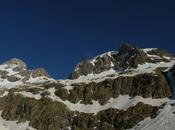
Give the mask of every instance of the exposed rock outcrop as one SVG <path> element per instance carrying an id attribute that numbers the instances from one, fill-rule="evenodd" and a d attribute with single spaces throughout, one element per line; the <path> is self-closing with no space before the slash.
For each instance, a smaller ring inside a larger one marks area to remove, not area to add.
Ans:
<path id="1" fill-rule="evenodd" d="M 147 62 L 150 63 L 157 63 L 162 61 L 165 62 L 169 62 L 172 57 L 173 56 L 162 49 L 156 48 L 148 50 L 140 49 L 134 46 L 127 44 L 122 44 L 119 49 L 118 51 L 114 51 L 103 54 L 91 59 L 88 59 L 83 61 L 78 64 L 77 65 L 72 73 L 71 72 L 70 79 L 75 79 L 80 77 L 81 76 L 85 76 L 92 73 L 93 74 L 97 74 L 108 70 L 113 69 L 117 71 L 122 69 L 137 68 L 139 64 L 143 64 Z"/>
<path id="2" fill-rule="evenodd" d="M 123 130 L 132 128 L 145 119 L 149 119 L 150 120 L 158 117 L 159 112 L 165 108 L 168 112 L 168 115 L 174 114 L 173 102 L 170 97 L 175 95 L 175 89 L 174 85 L 175 81 L 175 66 L 172 65 L 175 63 L 175 58 L 170 54 L 161 49 L 154 48 L 144 49 L 140 49 L 134 46 L 127 44 L 120 46 L 119 51 L 112 51 L 98 56 L 92 59 L 85 60 L 79 63 L 70 76 L 71 79 L 61 80 L 53 80 L 43 68 L 32 70 L 28 70 L 27 65 L 22 60 L 16 59 L 12 59 L 0 65 L 0 111 L 1 115 L 4 120 L 22 122 L 29 122 L 30 126 L 38 130 Z"/>
<path id="3" fill-rule="evenodd" d="M 15 58 L 14 58 L 7 61 L 0 65 L 0 87 L 3 87 L 8 88 L 8 87 L 9 86 L 11 86 L 10 88 L 15 87 L 18 85 L 22 85 L 26 83 L 32 83 L 36 81 L 37 83 L 39 80 L 45 82 L 43 81 L 47 81 L 52 78 L 50 76 L 45 69 L 41 68 L 33 70 L 29 70 L 27 67 L 26 62 L 25 64 L 22 60 Z M 5 87 L 6 83 L 8 86 L 6 86 Z"/>
<path id="4" fill-rule="evenodd" d="M 159 98 L 170 97 L 172 96 L 172 92 L 165 75 L 162 71 L 164 71 L 160 69 L 157 69 L 155 74 L 142 74 L 134 76 L 121 76 L 115 79 L 110 79 L 110 78 L 98 83 L 92 82 L 88 84 L 82 84 L 84 83 L 77 84 L 73 84 L 73 89 L 68 92 L 64 87 L 58 88 L 55 94 L 64 100 L 68 100 L 72 102 L 72 103 L 76 103 L 80 101 L 85 104 L 91 104 L 93 99 L 94 100 L 98 101 L 102 105 L 106 104 L 108 100 L 112 98 L 116 98 L 120 95 L 128 95 L 132 97 L 139 96 L 146 98 L 152 97 L 153 98 Z"/>
<path id="5" fill-rule="evenodd" d="M 69 111 L 64 104 L 56 102 L 54 102 L 46 98 L 44 98 L 40 100 L 36 100 L 32 98 L 24 98 L 23 96 L 19 95 L 10 95 L 0 100 L 1 105 L 0 110 L 2 110 L 2 116 L 4 119 L 13 121 L 18 120 L 18 122 L 30 121 L 30 126 L 37 129 L 38 130 L 70 130 L 68 129 L 77 130 L 101 130 L 99 129 L 108 130 L 116 130 L 116 129 L 120 130 L 132 128 L 134 126 L 139 122 L 143 120 L 148 117 L 154 118 L 157 115 L 158 107 L 154 107 L 149 105 L 146 105 L 142 103 L 138 103 L 137 105 L 130 108 L 125 111 L 124 110 L 114 109 L 108 109 L 100 112 L 95 115 L 93 114 L 81 113 L 77 112 Z"/>

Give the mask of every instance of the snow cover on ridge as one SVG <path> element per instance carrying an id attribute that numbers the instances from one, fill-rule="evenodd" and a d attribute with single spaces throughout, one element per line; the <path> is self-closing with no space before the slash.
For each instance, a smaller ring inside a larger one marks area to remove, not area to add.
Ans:
<path id="1" fill-rule="evenodd" d="M 96 62 L 97 62 L 98 58 L 102 58 L 106 56 L 111 57 L 112 59 L 112 54 L 116 54 L 119 52 L 117 51 L 111 51 L 104 53 L 93 58 L 89 59 L 89 61 L 94 67 Z M 81 65 L 81 61 L 80 63 L 76 65 L 75 70 L 75 71 L 79 71 L 80 67 L 79 66 Z M 111 67 L 114 67 L 114 64 L 111 60 Z"/>
<path id="2" fill-rule="evenodd" d="M 82 76 L 77 79 L 71 80 L 72 79 L 63 80 L 59 80 L 59 82 L 65 85 L 65 89 L 69 90 L 73 88 L 72 84 L 79 83 L 83 83 L 81 82 L 85 83 L 96 82 L 96 83 L 104 81 L 106 79 L 114 79 L 120 76 L 135 76 L 141 74 L 150 73 L 154 73 L 154 71 L 158 68 L 167 68 L 167 70 L 172 67 L 175 63 L 175 61 L 174 59 L 169 62 L 150 63 L 146 62 L 145 64 L 139 64 L 137 68 L 135 69 L 127 69 L 123 71 L 117 71 L 113 69 L 111 69 L 107 71 L 102 72 L 98 74 L 91 74 L 93 73 L 86 75 L 88 76 Z"/>
<path id="3" fill-rule="evenodd" d="M 29 122 L 17 123 L 17 121 L 7 121 L 5 120 L 0 116 L 0 130 L 37 130 L 29 126 Z M 2 112 L 0 112 L 0 115 L 1 115 Z"/>
<path id="4" fill-rule="evenodd" d="M 6 79 L 4 79 L 0 78 L 0 87 L 5 89 L 9 89 L 21 86 L 22 84 L 23 86 L 23 82 L 20 80 L 21 81 L 11 82 Z"/>
<path id="5" fill-rule="evenodd" d="M 64 101 L 62 100 L 58 97 L 54 95 L 50 95 L 52 96 L 48 96 L 54 101 L 56 101 L 64 103 L 71 111 L 75 111 L 87 113 L 93 113 L 95 114 L 99 112 L 110 108 L 114 108 L 119 109 L 126 110 L 130 107 L 135 106 L 137 103 L 142 102 L 146 104 L 148 104 L 154 106 L 159 106 L 168 101 L 168 98 L 157 99 L 147 98 L 143 98 L 139 96 L 132 98 L 127 95 L 121 95 L 117 98 L 112 98 L 104 105 L 100 105 L 98 101 L 92 101 L 92 104 L 87 104 L 89 105 L 82 104 L 79 102 L 75 104 L 70 102 L 71 101 Z"/>
<path id="6" fill-rule="evenodd" d="M 158 49 L 156 48 L 146 48 L 141 50 L 144 51 L 146 53 L 147 53 L 151 51 Z"/>
<path id="7" fill-rule="evenodd" d="M 20 94 L 24 96 L 25 97 L 33 98 L 37 100 L 41 99 L 41 97 L 40 93 L 38 94 L 34 94 L 30 92 L 22 91 L 21 92 L 17 92 L 15 93 L 16 95 Z"/>
<path id="8" fill-rule="evenodd" d="M 48 81 L 54 81 L 54 79 L 46 76 L 45 75 L 41 76 L 40 75 L 37 77 L 33 78 L 32 75 L 34 71 L 36 74 L 35 70 L 27 70 L 27 66 L 23 61 L 19 59 L 14 58 L 0 65 L 0 88 L 9 89 L 21 86 L 26 84 L 30 84 L 41 83 Z"/>
<path id="9" fill-rule="evenodd" d="M 104 53 L 95 57 L 91 59 L 90 58 L 90 62 L 94 65 L 95 65 L 95 63 L 97 59 L 97 58 L 101 58 L 105 56 L 113 57 L 112 56 L 112 54 L 117 54 L 119 52 L 117 51 L 110 51 L 105 53 Z M 112 65 L 113 63 L 110 64 Z M 111 67 L 112 67 L 112 66 L 111 66 Z"/>
<path id="10" fill-rule="evenodd" d="M 121 70 L 120 69 L 116 69 L 114 64 L 111 60 L 111 67 L 110 69 L 97 74 L 93 73 L 93 72 L 89 74 L 85 75 L 80 75 L 78 78 L 74 79 L 59 80 L 60 83 L 64 84 L 66 89 L 69 90 L 73 88 L 74 87 L 70 85 L 72 84 L 84 82 L 83 83 L 97 82 L 96 83 L 104 81 L 106 79 L 110 79 L 108 78 L 114 79 L 120 76 L 135 76 L 140 74 L 149 73 L 154 73 L 154 71 L 158 68 L 167 68 L 167 70 L 175 64 L 175 58 L 170 56 L 165 55 L 161 57 L 158 55 L 153 54 L 149 54 L 149 52 L 155 50 L 159 48 L 147 48 L 145 49 L 139 49 L 144 52 L 145 52 L 148 57 L 149 57 L 154 61 L 160 60 L 160 62 L 154 62 L 156 63 L 150 62 L 146 62 L 143 64 L 138 64 L 138 67 L 136 68 L 129 68 Z M 99 58 L 106 56 L 112 57 L 112 54 L 118 54 L 118 51 L 109 51 L 109 52 L 99 55 L 89 60 L 88 61 L 94 65 L 98 57 Z M 79 64 L 74 68 L 76 68 L 75 71 L 77 71 L 80 69 Z"/>
<path id="11" fill-rule="evenodd" d="M 25 82 L 28 83 L 32 83 L 30 84 L 37 83 L 42 83 L 46 81 L 56 81 L 52 78 L 49 78 L 45 76 L 38 77 L 34 78 L 30 76 L 30 79 Z"/>
<path id="12" fill-rule="evenodd" d="M 94 82 L 100 82 L 108 78 L 116 78 L 119 76 L 134 76 L 140 74 L 146 73 L 150 73 L 154 72 L 155 69 L 161 67 L 166 67 L 168 68 L 175 64 L 175 60 L 167 56 L 164 56 L 164 58 L 169 59 L 171 59 L 170 62 L 151 63 L 147 63 L 138 65 L 138 68 L 134 69 L 132 69 L 132 68 L 121 71 L 122 70 L 116 70 L 113 68 L 112 68 L 109 70 L 102 72 L 98 74 L 91 73 L 86 76 L 81 76 L 77 79 L 72 80 L 68 79 L 64 80 L 57 80 L 60 82 L 64 84 L 65 84 L 65 88 L 69 89 L 73 89 L 72 88 L 71 84 L 83 82 L 85 83 Z M 54 79 L 49 77 L 49 78 L 45 76 L 41 76 L 33 78 L 31 75 L 28 80 L 24 81 L 23 79 L 27 78 L 19 71 L 27 71 L 27 67 L 25 63 L 21 60 L 15 58 L 3 63 L 3 64 L 0 65 L 0 87 L 2 88 L 9 89 L 27 84 L 33 84 L 42 83 L 48 81 L 54 82 L 56 80 Z M 92 59 L 90 59 L 91 63 L 94 64 L 97 59 L 97 58 L 107 56 L 112 57 L 113 54 L 117 54 L 119 52 L 117 51 L 109 51 L 109 52 L 99 55 Z M 5 73 L 6 76 L 14 76 L 18 78 L 20 79 L 14 82 L 10 81 L 1 75 Z M 145 49 L 140 49 L 142 50 L 149 55 L 148 52 L 153 50 L 157 48 L 147 48 Z M 158 56 L 154 55 L 150 55 L 150 57 L 155 58 L 161 58 Z M 112 61 L 111 63 L 111 67 L 114 67 L 114 63 Z M 20 67 L 21 70 L 16 70 L 14 69 L 17 68 Z"/>

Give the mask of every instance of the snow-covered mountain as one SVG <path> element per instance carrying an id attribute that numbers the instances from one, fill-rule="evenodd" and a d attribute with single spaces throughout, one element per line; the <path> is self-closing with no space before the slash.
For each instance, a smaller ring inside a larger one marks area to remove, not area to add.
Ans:
<path id="1" fill-rule="evenodd" d="M 118 51 L 111 51 L 95 57 L 91 59 L 87 59 L 77 64 L 77 65 L 74 70 L 70 76 L 71 79 L 75 79 L 81 77 L 81 76 L 85 76 L 89 74 L 98 74 L 105 71 L 112 69 L 118 71 L 124 71 L 127 69 L 139 68 L 137 67 L 140 65 L 141 65 L 149 63 L 155 64 L 158 63 L 163 62 L 167 63 L 172 60 L 173 56 L 170 54 L 161 49 L 157 48 L 141 49 L 140 49 L 128 44 L 124 44 L 123 46 L 122 44 Z"/>
<path id="2" fill-rule="evenodd" d="M 0 123 L 0 130 L 82 130 L 162 130 L 171 130 L 175 129 L 174 125 L 175 121 L 175 67 L 175 57 L 162 49 L 152 48 L 140 49 L 134 46 L 127 44 L 121 46 L 118 50 L 111 51 L 95 57 L 91 59 L 87 59 L 78 63 L 71 74 L 69 79 L 59 80 L 54 79 L 43 69 L 29 70 L 24 62 L 18 59 L 12 59 L 0 65 L 0 110 L 1 114 Z"/>
<path id="3" fill-rule="evenodd" d="M 42 68 L 37 69 L 33 70 L 29 70 L 28 71 L 27 66 L 22 60 L 14 58 L 7 61 L 5 62 L 0 65 L 0 84 L 1 88 L 3 87 L 8 89 L 25 85 L 25 84 L 29 84 L 40 83 L 51 80 L 53 80 L 46 71 Z"/>

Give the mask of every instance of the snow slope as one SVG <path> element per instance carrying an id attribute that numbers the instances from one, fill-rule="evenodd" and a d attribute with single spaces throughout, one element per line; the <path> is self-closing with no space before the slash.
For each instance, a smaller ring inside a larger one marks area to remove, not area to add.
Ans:
<path id="1" fill-rule="evenodd" d="M 18 121 L 8 121 L 4 120 L 0 115 L 0 130 L 37 130 L 29 126 L 29 122 L 19 123 L 16 122 Z M 0 114 L 1 116 L 1 111 Z"/>
<path id="2" fill-rule="evenodd" d="M 166 106 L 161 110 L 160 111 L 159 115 L 155 118 L 153 119 L 147 118 L 143 121 L 138 124 L 138 125 L 131 129 L 129 130 L 175 130 L 175 106 L 168 105 Z"/>

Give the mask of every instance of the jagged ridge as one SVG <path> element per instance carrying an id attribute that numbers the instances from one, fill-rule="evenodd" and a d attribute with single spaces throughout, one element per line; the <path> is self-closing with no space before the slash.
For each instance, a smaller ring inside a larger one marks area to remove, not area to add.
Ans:
<path id="1" fill-rule="evenodd" d="M 75 79 L 80 77 L 81 76 L 85 76 L 92 73 L 93 74 L 97 74 L 108 70 L 113 69 L 117 71 L 120 70 L 124 70 L 130 68 L 137 68 L 139 64 L 143 64 L 147 62 L 152 63 L 157 63 L 162 61 L 167 62 L 169 62 L 173 56 L 165 51 L 161 49 L 156 48 L 148 49 L 140 49 L 128 44 L 123 44 L 125 45 L 121 45 L 118 51 L 113 51 L 105 53 L 89 60 L 88 59 L 81 62 L 77 64 L 77 65 L 73 72 L 71 73 L 70 78 L 71 79 Z"/>
<path id="2" fill-rule="evenodd" d="M 88 130 L 113 130 L 117 129 L 122 130 L 131 128 L 141 121 L 143 121 L 144 127 L 146 118 L 150 124 L 151 120 L 159 122 L 159 118 L 163 116 L 169 115 L 173 118 L 174 117 L 173 113 L 175 101 L 171 98 L 172 94 L 174 95 L 174 85 L 175 80 L 174 75 L 174 70 L 175 58 L 170 54 L 161 49 L 154 48 L 142 49 L 127 44 L 121 46 L 118 51 L 112 51 L 98 56 L 92 59 L 83 61 L 79 63 L 71 75 L 71 79 L 61 80 L 51 80 L 46 71 L 42 69 L 38 69 L 33 71 L 27 69 L 27 65 L 22 61 L 18 59 L 13 59 L 4 63 L 0 67 L 1 72 L 0 74 L 1 78 L 4 77 L 3 81 L 7 80 L 17 87 L 9 87 L 9 84 L 5 84 L 6 89 L 0 92 L 0 109 L 2 112 L 2 118 L 9 120 L 16 120 L 20 122 L 29 121 L 29 125 L 30 125 L 38 130 Z M 13 76 L 18 77 L 20 80 L 13 80 Z M 168 112 L 168 114 L 162 115 L 163 111 Z M 21 88 L 21 84 L 17 84 L 21 80 L 22 86 Z M 138 127 L 138 130 L 142 130 L 142 127 Z M 158 110 L 162 111 L 160 116 Z M 145 129 L 149 130 L 149 126 Z M 150 117 L 154 119 L 148 119 Z M 175 120 L 171 122 L 175 123 Z"/>
<path id="3" fill-rule="evenodd" d="M 6 88 L 11 88 L 21 86 L 19 85 L 29 84 L 43 82 L 47 81 L 52 80 L 52 79 L 46 71 L 45 69 L 41 68 L 40 68 L 33 70 L 28 70 L 26 63 L 25 64 L 22 60 L 15 58 L 13 58 L 8 61 L 5 62 L 0 65 L 0 86 Z"/>

